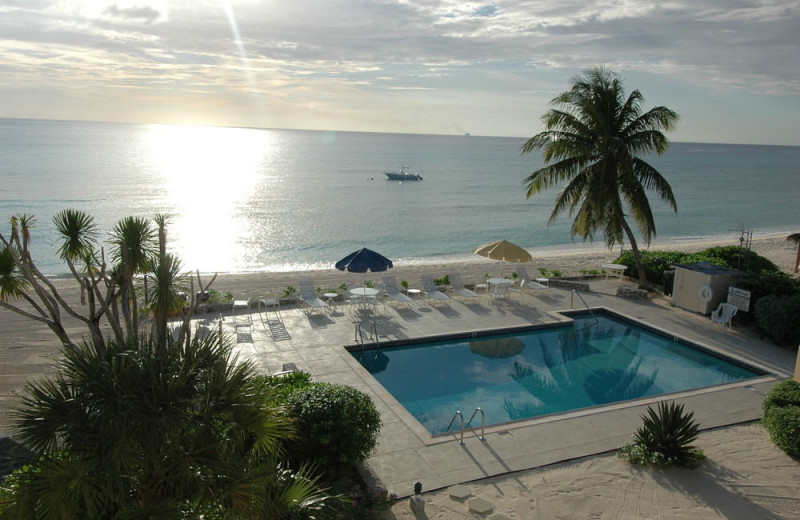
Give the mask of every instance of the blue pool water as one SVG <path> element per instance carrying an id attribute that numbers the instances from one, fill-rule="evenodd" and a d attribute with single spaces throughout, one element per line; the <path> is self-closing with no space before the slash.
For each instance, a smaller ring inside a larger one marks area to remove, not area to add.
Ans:
<path id="1" fill-rule="evenodd" d="M 461 410 L 467 418 L 477 406 L 486 413 L 486 424 L 490 425 L 612 403 L 729 383 L 760 376 L 763 372 L 720 358 L 686 342 L 668 337 L 606 313 L 595 313 L 596 317 L 576 316 L 574 322 L 563 326 L 533 329 L 504 334 L 482 335 L 351 353 L 432 434 L 444 433 L 456 410 Z"/>

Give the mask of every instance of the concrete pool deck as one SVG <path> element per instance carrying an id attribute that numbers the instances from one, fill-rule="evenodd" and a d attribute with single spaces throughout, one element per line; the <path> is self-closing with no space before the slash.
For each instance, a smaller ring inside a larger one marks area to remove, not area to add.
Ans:
<path id="1" fill-rule="evenodd" d="M 351 385 L 371 395 L 384 421 L 377 449 L 367 462 L 368 470 L 381 485 L 402 497 L 412 494 L 414 482 L 421 482 L 424 492 L 507 473 L 611 451 L 630 440 L 647 405 L 659 399 L 651 399 L 564 414 L 487 429 L 485 440 L 478 439 L 478 432 L 466 432 L 463 445 L 458 443 L 458 434 L 431 437 L 353 358 L 343 347 L 355 344 L 357 322 L 369 331 L 372 322 L 355 319 L 342 309 L 308 315 L 298 308 L 283 309 L 281 323 L 276 323 L 274 313 L 227 315 L 221 326 L 236 337 L 239 356 L 253 360 L 262 372 L 277 373 L 289 362 L 311 373 L 315 380 Z M 666 297 L 648 303 L 616 297 L 617 288 L 628 281 L 590 279 L 590 292 L 580 292 L 588 307 L 604 307 L 763 369 L 773 375 L 753 381 L 669 396 L 684 402 L 704 430 L 760 419 L 762 398 L 777 380 L 790 376 L 795 367 L 795 355 L 735 329 L 723 331 L 707 317 L 672 307 Z M 386 305 L 385 316 L 375 322 L 380 341 L 414 338 L 549 323 L 558 319 L 556 312 L 584 306 L 570 291 L 554 287 L 536 294 L 512 295 L 503 303 L 497 303 L 484 296 L 475 300 L 458 301 L 452 298 L 447 305 L 431 305 L 421 300 L 408 308 Z M 6 376 L 11 383 L 52 369 L 52 364 L 41 351 L 21 359 L 16 367 L 6 366 Z M 52 343 L 52 333 L 18 321 L 7 326 L 18 334 L 26 334 L 30 350 L 38 343 Z M 15 397 L 3 393 L 4 411 Z M 0 432 L 9 426 L 5 416 Z"/>
<path id="2" fill-rule="evenodd" d="M 267 314 L 255 315 L 252 327 L 240 328 L 239 352 L 273 374 L 282 370 L 285 363 L 294 363 L 299 369 L 311 372 L 315 380 L 346 384 L 362 390 L 373 398 L 382 416 L 383 426 L 376 452 L 368 459 L 368 470 L 381 485 L 400 496 L 412 495 L 414 482 L 421 482 L 425 491 L 613 450 L 630 440 L 647 406 L 659 398 L 647 399 L 487 428 L 484 441 L 479 438 L 480 430 L 465 432 L 463 445 L 459 443 L 459 432 L 433 437 L 399 405 L 343 347 L 355 344 L 356 320 L 342 309 L 309 315 L 298 309 L 282 311 L 283 329 L 270 331 L 265 321 Z M 663 297 L 653 302 L 633 301 L 616 296 L 619 280 L 592 279 L 590 292 L 580 293 L 588 306 L 607 308 L 767 371 L 770 375 L 750 381 L 668 396 L 684 403 L 705 430 L 760 419 L 763 398 L 775 382 L 793 374 L 795 355 L 735 329 L 722 331 L 710 318 L 672 307 Z M 386 305 L 385 316 L 376 321 L 380 341 L 436 336 L 464 332 L 557 322 L 557 311 L 584 307 L 568 290 L 552 288 L 534 295 L 512 295 L 503 303 L 497 303 L 484 296 L 475 300 L 451 300 L 448 305 L 431 305 L 423 300 L 408 308 Z M 229 319 L 224 322 L 225 329 L 234 331 L 234 321 Z M 362 321 L 365 332 L 372 322 Z M 463 411 L 468 421 L 472 410 Z"/>

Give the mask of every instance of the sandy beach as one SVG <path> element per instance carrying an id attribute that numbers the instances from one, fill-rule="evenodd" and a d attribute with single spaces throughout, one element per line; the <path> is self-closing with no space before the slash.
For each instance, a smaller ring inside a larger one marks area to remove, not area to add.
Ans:
<path id="1" fill-rule="evenodd" d="M 280 293 L 289 285 L 296 287 L 300 277 L 313 279 L 318 287 L 334 288 L 343 283 L 350 285 L 371 279 L 378 284 L 382 277 L 381 273 L 354 274 L 341 272 L 333 268 L 327 270 L 305 271 L 301 273 L 277 273 L 271 272 L 229 273 L 219 274 L 213 285 L 214 289 L 223 294 L 230 292 L 237 297 L 258 296 L 265 292 Z M 609 263 L 619 256 L 619 247 L 610 252 L 603 244 L 596 243 L 592 246 L 581 243 L 572 247 L 539 251 L 531 250 L 533 260 L 527 264 L 530 276 L 538 276 L 538 269 L 543 268 L 549 271 L 558 270 L 565 276 L 578 276 L 584 271 L 601 270 L 604 263 Z M 391 271 L 398 281 L 408 281 L 410 287 L 418 286 L 420 275 L 427 272 L 442 277 L 452 271 L 459 271 L 467 285 L 483 279 L 485 274 L 500 275 L 502 270 L 507 275 L 513 271 L 513 266 L 474 255 L 467 260 L 453 262 L 433 260 L 429 263 L 408 265 L 397 263 Z M 792 273 L 796 256 L 796 247 L 785 240 L 786 234 L 755 236 L 751 244 L 753 251 L 771 260 L 786 273 Z M 726 239 L 655 243 L 649 249 L 654 250 L 694 252 L 713 246 L 730 246 L 739 245 L 738 237 L 732 234 L 730 239 Z M 202 275 L 202 281 L 207 283 L 211 275 Z"/>
<path id="2" fill-rule="evenodd" d="M 386 517 L 398 519 L 485 519 L 498 520 L 540 518 L 565 519 L 723 519 L 800 518 L 800 465 L 774 446 L 759 423 L 750 423 L 703 432 L 697 444 L 709 458 L 700 470 L 650 470 L 629 466 L 611 453 L 467 483 L 458 498 L 451 497 L 452 488 L 423 493 L 425 513 L 417 516 L 410 510 L 407 498 L 397 503 Z M 13 405 L 24 383 L 37 370 L 42 373 L 52 369 L 52 358 L 59 350 L 51 331 L 0 308 L 1 357 L 3 361 L 1 407 L 5 413 Z M 341 283 L 358 284 L 371 277 L 378 283 L 382 275 L 350 274 L 332 269 L 299 273 L 220 273 L 212 287 L 222 294 L 230 292 L 238 298 L 280 293 L 289 285 L 296 286 L 301 277 L 311 278 L 318 287 L 338 287 Z M 533 274 L 540 268 L 560 271 L 566 276 L 581 274 L 581 270 L 600 270 L 603 263 L 612 262 L 619 254 L 598 245 L 591 248 L 577 247 L 572 250 L 536 251 L 528 269 Z M 477 257 L 467 261 L 395 266 L 391 273 L 415 287 L 422 272 L 442 276 L 457 269 L 468 284 L 481 279 L 485 273 L 500 274 L 501 263 Z M 796 247 L 785 241 L 785 235 L 754 237 L 752 245 L 754 251 L 772 260 L 785 272 L 792 272 L 796 255 Z M 739 245 L 733 235 L 730 240 L 700 241 L 655 245 L 650 249 L 696 251 L 714 245 Z M 492 506 L 485 514 L 470 511 L 477 498 Z M 59 280 L 59 286 L 74 287 L 70 280 Z M 203 281 L 207 283 L 211 276 L 203 275 Z M 4 418 L 2 430 L 9 426 Z M 505 274 L 513 269 L 505 265 Z"/>

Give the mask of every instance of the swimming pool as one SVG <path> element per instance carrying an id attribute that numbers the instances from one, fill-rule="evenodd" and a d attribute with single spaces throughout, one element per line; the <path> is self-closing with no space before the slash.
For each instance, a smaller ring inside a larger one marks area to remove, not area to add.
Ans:
<path id="1" fill-rule="evenodd" d="M 463 337 L 362 351 L 355 350 L 350 352 L 396 400 L 432 434 L 444 433 L 456 411 L 461 410 L 467 418 L 477 406 L 486 413 L 486 425 L 491 425 L 624 401 L 713 386 L 762 376 L 765 372 L 720 357 L 678 338 L 670 337 L 605 312 L 593 314 L 573 314 L 574 321 L 557 327 L 533 328 L 501 334 L 473 334 Z"/>

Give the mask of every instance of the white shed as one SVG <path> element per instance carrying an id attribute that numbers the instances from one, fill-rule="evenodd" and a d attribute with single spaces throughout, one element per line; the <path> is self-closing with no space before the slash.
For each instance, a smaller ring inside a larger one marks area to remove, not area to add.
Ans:
<path id="1" fill-rule="evenodd" d="M 708 263 L 695 263 L 675 265 L 675 276 L 672 296 L 674 305 L 684 309 L 702 314 L 710 314 L 721 302 L 726 301 L 729 287 L 734 286 L 736 279 L 742 272 Z"/>

